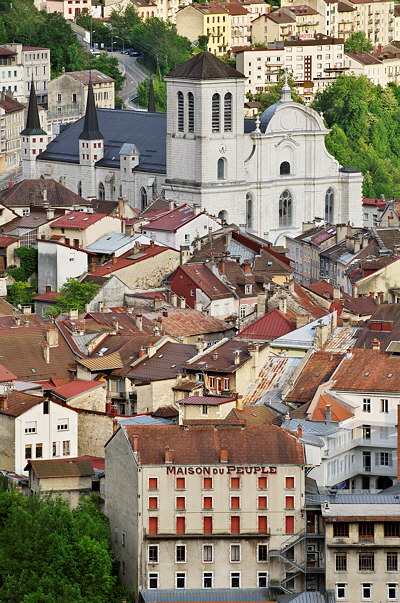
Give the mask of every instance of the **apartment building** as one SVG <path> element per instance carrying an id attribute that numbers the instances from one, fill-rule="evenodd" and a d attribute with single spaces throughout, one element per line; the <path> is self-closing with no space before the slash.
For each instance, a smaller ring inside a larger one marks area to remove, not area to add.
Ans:
<path id="1" fill-rule="evenodd" d="M 381 44 L 385 45 L 394 40 L 394 20 L 394 7 L 395 5 L 393 0 L 381 0 L 377 1 L 371 0 L 352 0 L 351 3 L 355 9 L 355 30 L 358 31 L 360 30 L 365 32 L 368 38 L 373 45 Z"/>
<path id="2" fill-rule="evenodd" d="M 74 21 L 83 11 L 87 11 L 91 15 L 94 8 L 92 5 L 92 0 L 34 0 L 34 3 L 37 9 L 48 13 L 59 12 L 67 20 Z"/>
<path id="3" fill-rule="evenodd" d="M 281 8 L 260 16 L 252 21 L 252 43 L 266 43 L 288 40 L 294 37 L 301 36 L 305 39 L 312 39 L 316 33 L 324 33 L 321 18 L 317 10 L 306 5 L 300 5 Z"/>
<path id="4" fill-rule="evenodd" d="M 38 104 L 47 104 L 48 84 L 51 78 L 50 53 L 50 49 L 40 47 L 24 46 L 21 44 L 14 43 L 4 45 L 4 48 L 17 52 L 16 59 L 17 65 L 22 67 L 22 89 L 14 96 L 23 102 L 28 102 L 32 80 L 34 81 L 35 90 Z"/>
<path id="5" fill-rule="evenodd" d="M 304 503 L 303 448 L 295 436 L 275 426 L 267 425 L 238 428 L 229 426 L 199 429 L 180 426 L 150 426 L 124 425 L 113 436 L 105 448 L 107 480 L 106 485 L 106 514 L 109 520 L 115 553 L 120 563 L 120 579 L 131 592 L 162 589 L 267 588 L 272 583 L 286 585 L 287 592 L 300 592 L 304 581 L 304 573 L 295 568 L 302 563 L 304 546 L 298 542 L 299 534 L 305 534 L 301 510 Z"/>
<path id="6" fill-rule="evenodd" d="M 0 96 L 0 173 L 7 172 L 19 166 L 21 149 L 21 138 L 20 133 L 24 127 L 24 116 L 25 106 L 13 98 L 1 93 Z"/>
<path id="7" fill-rule="evenodd" d="M 187 6 L 178 11 L 176 15 L 176 23 L 178 34 L 187 37 L 194 43 L 201 36 L 208 36 L 207 45 L 207 50 L 212 53 L 218 55 L 225 53 L 228 49 L 229 45 L 229 32 L 230 24 L 228 11 L 221 5 L 217 3 L 209 3 L 205 5 L 195 4 Z"/>
<path id="8" fill-rule="evenodd" d="M 9 49 L 4 46 L 0 46 L 0 92 L 11 94 L 18 100 L 23 98 L 23 93 L 24 89 L 23 82 L 23 66 L 18 63 L 18 53 L 14 50 Z"/>

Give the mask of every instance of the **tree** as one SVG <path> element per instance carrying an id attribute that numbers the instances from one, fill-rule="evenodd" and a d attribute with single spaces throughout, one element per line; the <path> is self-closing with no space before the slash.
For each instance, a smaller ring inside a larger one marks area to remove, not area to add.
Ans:
<path id="1" fill-rule="evenodd" d="M 76 23 L 91 33 L 92 39 L 92 44 L 96 44 L 100 47 L 104 46 L 106 47 L 111 45 L 111 36 L 112 32 L 110 28 L 106 26 L 103 22 L 93 19 L 92 15 L 85 9 L 76 20 Z"/>
<path id="2" fill-rule="evenodd" d="M 116 57 L 108 56 L 106 52 L 102 52 L 99 57 L 91 56 L 87 69 L 96 69 L 109 76 L 113 78 L 115 82 L 115 91 L 118 92 L 122 89 L 125 78 L 120 71 L 118 67 L 118 61 Z"/>
<path id="3" fill-rule="evenodd" d="M 15 307 L 29 305 L 32 303 L 32 289 L 29 283 L 21 281 L 17 281 L 8 287 L 8 291 L 7 300 Z"/>
<path id="4" fill-rule="evenodd" d="M 157 77 L 153 79 L 154 92 L 156 104 L 156 110 L 159 112 L 166 112 L 167 97 L 166 84 L 163 80 L 159 80 Z M 149 85 L 150 81 L 148 78 L 138 85 L 137 90 L 137 98 L 138 104 L 144 107 L 148 106 Z"/>
<path id="5" fill-rule="evenodd" d="M 368 39 L 364 31 L 357 31 L 350 36 L 345 42 L 344 47 L 346 53 L 351 51 L 356 52 L 363 51 L 370 52 L 372 49 L 372 44 Z"/>
<path id="6" fill-rule="evenodd" d="M 72 278 L 68 278 L 66 282 L 61 288 L 57 299 L 57 303 L 49 313 L 53 316 L 57 316 L 61 313 L 67 312 L 71 309 L 76 309 L 80 312 L 85 311 L 85 305 L 91 301 L 97 292 L 98 285 L 91 283 L 82 283 L 76 279 Z"/>
<path id="7" fill-rule="evenodd" d="M 109 20 L 110 26 L 112 31 L 114 35 L 117 35 L 126 40 L 128 36 L 134 27 L 141 23 L 141 20 L 137 12 L 133 6 L 129 6 L 124 9 L 114 10 L 111 13 Z"/>

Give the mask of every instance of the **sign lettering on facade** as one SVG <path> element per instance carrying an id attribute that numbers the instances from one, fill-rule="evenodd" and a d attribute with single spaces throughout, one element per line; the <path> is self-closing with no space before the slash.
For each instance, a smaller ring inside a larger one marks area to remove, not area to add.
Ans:
<path id="1" fill-rule="evenodd" d="M 167 471 L 167 475 L 212 475 L 228 475 L 235 474 L 240 475 L 249 474 L 258 475 L 276 474 L 278 469 L 274 466 L 246 466 L 226 465 L 228 466 L 208 467 L 180 467 L 170 466 L 166 467 Z"/>

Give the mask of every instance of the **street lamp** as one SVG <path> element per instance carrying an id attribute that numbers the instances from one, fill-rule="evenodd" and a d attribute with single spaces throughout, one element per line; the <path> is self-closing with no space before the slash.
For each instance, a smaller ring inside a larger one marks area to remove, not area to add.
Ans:
<path id="1" fill-rule="evenodd" d="M 124 39 L 121 37 L 116 35 L 113 37 L 120 39 L 122 42 L 123 50 L 122 48 L 122 53 L 124 53 Z"/>

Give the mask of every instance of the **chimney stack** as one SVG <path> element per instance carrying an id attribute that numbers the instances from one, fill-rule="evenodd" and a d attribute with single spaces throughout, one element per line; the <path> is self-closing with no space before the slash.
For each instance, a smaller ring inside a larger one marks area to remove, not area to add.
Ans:
<path id="1" fill-rule="evenodd" d="M 173 460 L 172 456 L 172 452 L 169 447 L 166 447 L 165 450 L 165 463 L 168 464 L 172 464 Z"/>
<path id="2" fill-rule="evenodd" d="M 118 419 L 114 418 L 113 419 L 113 433 L 117 433 L 115 432 L 118 431 L 119 426 L 118 423 Z"/>
<path id="3" fill-rule="evenodd" d="M 182 310 L 183 309 L 186 307 L 186 302 L 185 297 L 180 297 L 179 300 L 179 306 Z"/>
<path id="4" fill-rule="evenodd" d="M 144 358 L 142 357 L 146 356 L 146 348 L 145 346 L 141 346 L 139 350 L 139 355 L 138 353 L 139 358 Z"/>
<path id="5" fill-rule="evenodd" d="M 220 448 L 220 463 L 227 463 L 228 461 L 228 449 L 226 445 L 221 445 Z"/>
<path id="6" fill-rule="evenodd" d="M 266 304 L 267 294 L 264 292 L 260 292 L 257 296 L 257 319 L 260 318 L 265 315 L 266 311 Z"/>
<path id="7" fill-rule="evenodd" d="M 326 422 L 330 422 L 332 420 L 331 405 L 332 404 L 326 404 L 326 419 L 325 417 Z"/>
<path id="8" fill-rule="evenodd" d="M 57 347 L 58 345 L 58 328 L 53 325 L 50 326 L 46 328 L 46 342 L 49 347 Z"/>
<path id="9" fill-rule="evenodd" d="M 287 310 L 287 299 L 284 297 L 280 297 L 279 300 L 279 309 L 281 313 L 286 314 Z"/>
<path id="10" fill-rule="evenodd" d="M 237 394 L 236 397 L 236 409 L 239 410 L 243 410 L 243 396 L 239 394 Z"/>
<path id="11" fill-rule="evenodd" d="M 115 317 L 113 317 L 112 320 L 113 329 L 116 331 L 118 331 L 119 325 L 118 319 Z"/>
<path id="12" fill-rule="evenodd" d="M 176 293 L 172 292 L 171 291 L 170 303 L 175 307 L 177 307 L 177 297 Z"/>
<path id="13" fill-rule="evenodd" d="M 15 326 L 19 327 L 21 323 L 21 318 L 19 316 L 15 316 L 14 318 L 15 322 Z"/>
<path id="14" fill-rule="evenodd" d="M 243 272 L 246 274 L 251 275 L 252 273 L 252 269 L 250 264 L 249 261 L 245 261 L 242 266 Z"/>
<path id="15" fill-rule="evenodd" d="M 143 329 L 143 318 L 141 314 L 137 314 L 136 317 L 135 321 L 136 327 L 139 331 L 142 331 Z"/>
<path id="16" fill-rule="evenodd" d="M 138 437 L 139 436 L 135 435 L 132 437 L 133 443 L 133 452 L 136 453 L 138 452 Z"/>
<path id="17" fill-rule="evenodd" d="M 341 292 L 339 286 L 335 285 L 333 288 L 333 299 L 336 300 L 340 300 L 341 296 Z"/>
<path id="18" fill-rule="evenodd" d="M 169 211 L 171 211 L 175 209 L 175 204 L 173 200 L 169 200 L 168 204 L 169 206 Z"/>
<path id="19" fill-rule="evenodd" d="M 70 309 L 69 312 L 69 320 L 77 320 L 79 318 L 79 314 L 77 309 Z"/>
<path id="20" fill-rule="evenodd" d="M 8 408 L 8 403 L 7 394 L 0 394 L 0 412 L 6 411 Z"/>
<path id="21" fill-rule="evenodd" d="M 218 352 L 216 351 L 214 351 L 212 355 L 213 360 L 218 360 Z"/>
<path id="22" fill-rule="evenodd" d="M 43 350 L 44 359 L 47 365 L 48 364 L 50 363 L 50 348 L 48 344 L 44 345 Z"/>
<path id="23" fill-rule="evenodd" d="M 118 197 L 118 214 L 119 218 L 123 219 L 124 217 L 124 208 L 125 204 L 124 199 L 123 197 Z"/>
<path id="24" fill-rule="evenodd" d="M 375 350 L 380 351 L 380 340 L 375 338 L 372 342 L 372 349 Z"/>
<path id="25" fill-rule="evenodd" d="M 240 350 L 235 350 L 234 353 L 234 363 L 235 365 L 239 365 L 240 363 Z"/>
<path id="26" fill-rule="evenodd" d="M 297 437 L 298 439 L 302 439 L 303 433 L 302 423 L 301 425 L 299 422 L 297 429 Z"/>

